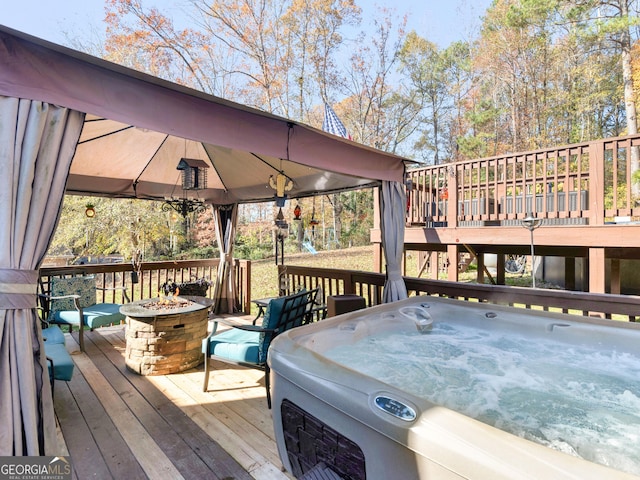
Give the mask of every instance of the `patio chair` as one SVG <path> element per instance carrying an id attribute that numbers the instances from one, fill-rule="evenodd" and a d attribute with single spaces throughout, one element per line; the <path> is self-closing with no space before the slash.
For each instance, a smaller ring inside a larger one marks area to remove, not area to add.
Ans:
<path id="1" fill-rule="evenodd" d="M 239 324 L 228 319 L 214 318 L 213 331 L 203 340 L 202 349 L 204 356 L 204 378 L 203 391 L 207 392 L 212 359 L 257 369 L 265 370 L 265 385 L 268 408 L 271 408 L 269 369 L 267 362 L 267 351 L 272 340 L 279 334 L 292 328 L 314 322 L 314 309 L 319 289 L 308 291 L 304 290 L 295 294 L 275 298 L 269 302 L 261 326 L 249 324 Z M 219 324 L 228 325 L 229 329 L 218 333 L 217 329 Z"/>
<path id="2" fill-rule="evenodd" d="M 78 326 L 80 350 L 84 352 L 84 327 L 92 329 L 99 327 L 119 323 L 125 320 L 125 316 L 119 312 L 120 304 L 114 303 L 96 303 L 96 290 L 122 290 L 125 301 L 130 302 L 125 287 L 108 288 L 104 287 L 97 287 L 94 276 L 76 276 L 67 278 L 51 277 L 51 285 L 49 294 L 43 293 L 39 295 L 44 306 L 44 319 L 50 324 L 68 325 L 71 331 L 74 326 Z"/>
<path id="3" fill-rule="evenodd" d="M 48 372 L 51 386 L 52 398 L 54 394 L 54 384 L 55 380 L 70 381 L 73 375 L 74 369 L 74 364 L 70 355 L 65 346 L 66 343 L 64 334 L 57 325 L 50 325 L 42 321 L 42 335 L 44 343 L 45 354 L 48 366 Z"/>

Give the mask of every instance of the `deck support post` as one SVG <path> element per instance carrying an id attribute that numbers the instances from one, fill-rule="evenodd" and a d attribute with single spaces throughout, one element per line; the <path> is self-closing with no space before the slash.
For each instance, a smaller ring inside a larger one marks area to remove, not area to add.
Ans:
<path id="1" fill-rule="evenodd" d="M 457 244 L 448 244 L 447 247 L 448 262 L 447 271 L 448 271 L 447 280 L 452 281 L 458 281 L 458 264 L 459 250 Z"/>
<path id="2" fill-rule="evenodd" d="M 576 277 L 575 270 L 576 262 L 575 258 L 571 257 L 565 257 L 564 262 L 564 274 L 565 282 L 564 289 L 574 291 L 576 288 Z"/>
<path id="3" fill-rule="evenodd" d="M 605 248 L 589 248 L 589 264 L 588 268 L 589 274 L 589 292 L 594 293 L 605 293 Z"/>
<path id="4" fill-rule="evenodd" d="M 505 285 L 505 254 L 496 254 L 496 283 L 499 285 Z"/>
<path id="5" fill-rule="evenodd" d="M 621 294 L 621 280 L 620 273 L 621 275 L 620 266 L 620 259 L 616 258 L 611 259 L 610 282 L 610 293 L 615 294 Z"/>
<path id="6" fill-rule="evenodd" d="M 485 278 L 485 262 L 484 253 L 480 253 L 475 255 L 477 264 L 477 276 L 476 281 L 480 284 L 484 284 Z"/>

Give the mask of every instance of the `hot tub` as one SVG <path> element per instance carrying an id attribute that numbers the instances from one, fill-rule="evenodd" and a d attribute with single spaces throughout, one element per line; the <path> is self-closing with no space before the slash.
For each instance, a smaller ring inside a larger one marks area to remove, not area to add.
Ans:
<path id="1" fill-rule="evenodd" d="M 319 469 L 330 470 L 341 478 L 362 479 L 580 479 L 628 479 L 640 476 L 640 329 L 634 324 L 429 297 L 417 297 L 347 314 L 280 334 L 269 348 L 274 424 L 280 457 L 286 469 L 297 477 Z"/>

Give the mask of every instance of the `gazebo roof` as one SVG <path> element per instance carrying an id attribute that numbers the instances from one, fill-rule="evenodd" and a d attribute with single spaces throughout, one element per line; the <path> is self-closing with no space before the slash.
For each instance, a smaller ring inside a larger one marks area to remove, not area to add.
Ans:
<path id="1" fill-rule="evenodd" d="M 178 164 L 182 158 L 198 159 L 209 165 L 207 189 L 197 191 L 197 197 L 209 203 L 222 204 L 271 200 L 275 192 L 268 186 L 270 177 L 281 173 L 293 181 L 290 198 L 375 185 L 383 180 L 403 181 L 405 159 L 332 135 L 312 127 L 235 103 L 176 84 L 0 26 L 0 95 L 48 102 L 86 113 L 85 123 L 72 163 L 66 187 L 66 193 L 135 198 L 158 199 L 187 194 L 181 191 Z"/>

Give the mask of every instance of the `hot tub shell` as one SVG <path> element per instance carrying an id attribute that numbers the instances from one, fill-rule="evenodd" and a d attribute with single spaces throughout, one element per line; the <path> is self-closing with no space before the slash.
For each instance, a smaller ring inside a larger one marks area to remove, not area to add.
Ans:
<path id="1" fill-rule="evenodd" d="M 336 449 L 327 448 L 317 440 L 318 430 L 327 429 L 330 437 L 336 435 L 356 445 L 364 458 L 362 472 L 349 472 L 348 477 L 355 479 L 539 479 L 635 479 L 639 477 L 587 461 L 520 438 L 444 407 L 436 406 L 424 399 L 328 360 L 321 353 L 337 344 L 344 344 L 369 333 L 372 328 L 395 328 L 407 319 L 390 319 L 399 308 L 427 302 L 459 305 L 467 302 L 429 297 L 414 297 L 407 300 L 342 315 L 284 333 L 273 342 L 269 351 L 273 406 L 273 419 L 279 453 L 285 469 L 299 477 L 320 463 L 345 476 L 343 459 L 334 464 Z M 640 331 L 635 325 L 545 312 L 525 311 L 531 322 L 516 327 L 567 335 L 559 326 L 581 325 L 580 331 L 573 329 L 572 334 L 601 338 L 611 336 L 630 350 L 640 343 Z M 472 303 L 473 308 L 481 315 L 495 311 L 503 318 L 513 314 L 522 315 L 522 309 Z M 415 412 L 415 418 L 401 418 L 405 408 Z M 299 410 L 309 417 L 291 424 Z M 308 422 L 311 432 L 304 431 Z"/>

